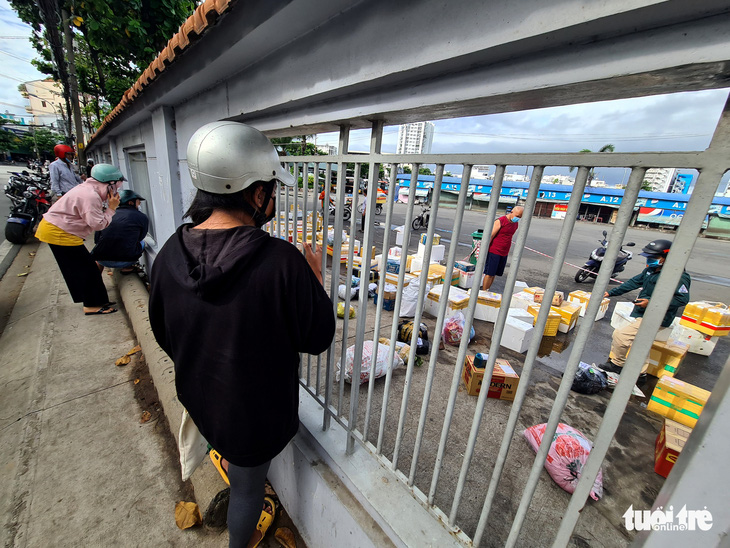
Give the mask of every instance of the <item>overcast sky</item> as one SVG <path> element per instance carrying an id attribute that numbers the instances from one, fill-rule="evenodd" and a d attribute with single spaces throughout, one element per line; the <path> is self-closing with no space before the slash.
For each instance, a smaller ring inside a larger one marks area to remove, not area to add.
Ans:
<path id="1" fill-rule="evenodd" d="M 620 100 L 449 120 L 436 120 L 432 153 L 569 152 L 585 149 L 597 150 L 607 143 L 613 144 L 618 152 L 703 150 L 708 146 L 728 94 L 727 89 Z M 19 20 L 7 0 L 0 0 L 0 57 L 2 69 L 0 73 L 0 111 L 24 116 L 27 102 L 16 89 L 21 82 L 45 77 L 28 62 L 36 55 L 27 38 L 31 29 Z M 367 150 L 369 143 L 369 130 L 358 130 L 351 135 L 350 150 Z M 397 127 L 385 127 L 383 143 L 383 152 L 396 152 Z M 625 171 L 597 168 L 597 176 L 612 184 L 621 183 Z M 317 135 L 317 144 L 337 144 L 337 133 Z M 546 174 L 568 173 L 565 168 L 547 168 Z M 26 36 L 21 40 L 8 37 Z"/>

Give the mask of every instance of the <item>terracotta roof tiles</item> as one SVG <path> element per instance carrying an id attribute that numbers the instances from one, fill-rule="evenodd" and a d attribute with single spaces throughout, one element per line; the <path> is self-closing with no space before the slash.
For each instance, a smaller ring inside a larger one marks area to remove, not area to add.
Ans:
<path id="1" fill-rule="evenodd" d="M 206 0 L 203 4 L 199 5 L 194 12 L 180 27 L 178 33 L 171 38 L 166 46 L 157 57 L 144 71 L 137 80 L 124 94 L 120 102 L 107 116 L 100 127 L 90 138 L 89 144 L 117 118 L 162 72 L 176 60 L 178 56 L 211 27 L 214 25 L 220 15 L 229 10 L 236 0 Z"/>

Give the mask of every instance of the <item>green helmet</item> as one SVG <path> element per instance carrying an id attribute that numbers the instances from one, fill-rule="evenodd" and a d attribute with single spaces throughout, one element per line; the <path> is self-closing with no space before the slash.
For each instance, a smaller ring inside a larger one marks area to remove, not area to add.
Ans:
<path id="1" fill-rule="evenodd" d="M 108 183 L 116 182 L 125 179 L 121 171 L 116 167 L 110 164 L 105 164 L 96 164 L 91 170 L 91 177 L 99 182 Z"/>
<path id="2" fill-rule="evenodd" d="M 144 201 L 145 199 L 140 195 L 133 190 L 125 189 L 119 191 L 120 201 L 121 204 L 125 204 L 130 201 L 136 200 L 138 199 Z"/>

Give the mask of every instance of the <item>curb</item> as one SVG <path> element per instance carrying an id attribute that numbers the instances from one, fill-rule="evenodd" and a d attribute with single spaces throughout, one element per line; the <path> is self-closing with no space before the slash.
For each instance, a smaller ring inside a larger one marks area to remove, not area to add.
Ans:
<path id="1" fill-rule="evenodd" d="M 113 278 L 136 337 L 141 347 L 156 389 L 160 403 L 169 423 L 171 432 L 177 443 L 181 421 L 183 407 L 177 398 L 174 377 L 174 367 L 172 361 L 157 343 L 150 326 L 148 312 L 148 291 L 138 276 L 124 276 L 115 268 Z M 207 457 L 190 478 L 195 494 L 196 501 L 203 514 L 217 493 L 227 486 Z M 180 467 L 179 462 L 175 462 L 173 466 Z M 227 536 L 227 529 L 223 534 Z"/>
<path id="2" fill-rule="evenodd" d="M 5 274 L 20 250 L 21 245 L 13 244 L 5 239 L 0 246 L 0 279 L 2 279 Z"/>

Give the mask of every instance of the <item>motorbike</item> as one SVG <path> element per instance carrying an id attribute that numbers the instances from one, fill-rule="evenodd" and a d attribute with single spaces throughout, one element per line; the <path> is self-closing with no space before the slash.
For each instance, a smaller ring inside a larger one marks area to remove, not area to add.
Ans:
<path id="1" fill-rule="evenodd" d="M 422 227 L 427 229 L 430 217 L 430 208 L 427 204 L 423 203 L 418 203 L 421 207 L 421 213 L 413 219 L 411 225 L 414 230 L 418 230 Z"/>
<path id="2" fill-rule="evenodd" d="M 343 221 L 349 221 L 351 217 L 352 210 L 350 204 L 345 204 L 343 212 Z M 334 218 L 336 213 L 336 208 L 334 202 L 330 200 L 329 207 L 329 213 L 332 218 Z"/>
<path id="3" fill-rule="evenodd" d="M 586 262 L 582 269 L 577 272 L 575 276 L 575 281 L 581 283 L 585 281 L 589 278 L 596 278 L 605 254 L 608 244 L 607 237 L 607 233 L 604 229 L 603 233 L 603 239 L 598 240 L 601 245 L 592 251 L 589 258 Z M 622 245 L 616 260 L 611 277 L 623 271 L 626 264 L 633 256 L 631 252 L 623 249 L 623 245 L 630 247 L 636 246 L 634 242 L 629 242 Z"/>
<path id="4" fill-rule="evenodd" d="M 24 244 L 33 233 L 41 217 L 51 207 L 50 194 L 50 187 L 44 177 L 26 175 L 24 171 L 23 175 L 15 172 L 3 189 L 12 204 L 10 214 L 6 223 L 5 232 L 5 238 L 13 244 Z"/>

